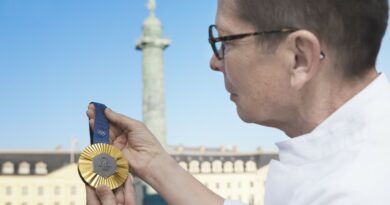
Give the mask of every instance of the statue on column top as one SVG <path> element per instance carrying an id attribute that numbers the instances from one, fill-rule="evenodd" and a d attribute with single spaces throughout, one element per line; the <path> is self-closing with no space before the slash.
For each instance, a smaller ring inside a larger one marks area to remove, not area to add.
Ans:
<path id="1" fill-rule="evenodd" d="M 147 6 L 151 13 L 155 13 L 154 12 L 156 8 L 156 4 L 155 0 L 149 0 L 148 5 Z"/>

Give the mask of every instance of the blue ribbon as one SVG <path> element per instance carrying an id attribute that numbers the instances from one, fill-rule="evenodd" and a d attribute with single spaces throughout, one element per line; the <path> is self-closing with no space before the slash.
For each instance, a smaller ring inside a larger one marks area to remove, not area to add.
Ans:
<path id="1" fill-rule="evenodd" d="M 89 103 L 95 105 L 95 118 L 94 129 L 90 128 L 89 126 L 91 144 L 102 143 L 109 144 L 109 126 L 108 121 L 104 113 L 106 106 L 103 104 L 95 102 L 93 102 Z"/>

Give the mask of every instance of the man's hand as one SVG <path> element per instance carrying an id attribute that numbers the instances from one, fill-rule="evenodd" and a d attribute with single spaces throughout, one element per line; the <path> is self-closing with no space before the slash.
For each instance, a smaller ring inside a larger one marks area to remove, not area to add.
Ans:
<path id="1" fill-rule="evenodd" d="M 105 113 L 109 123 L 109 129 L 110 143 L 121 150 L 127 160 L 128 160 L 131 173 L 135 174 L 153 187 L 164 199 L 169 205 L 197 205 L 201 204 L 216 205 L 223 205 L 223 199 L 219 196 L 208 189 L 188 172 L 181 168 L 177 163 L 164 149 L 158 141 L 143 123 L 132 119 L 106 108 Z M 89 200 L 93 203 L 88 205 L 94 205 L 99 203 L 98 199 L 105 205 L 118 204 L 122 203 L 121 199 L 116 196 L 114 201 L 113 193 L 98 189 L 97 195 Z M 87 113 L 90 125 L 93 128 L 95 120 L 95 107 L 90 103 Z M 126 189 L 122 191 L 125 197 L 128 191 Z M 97 198 L 99 195 L 101 198 Z"/>
<path id="2" fill-rule="evenodd" d="M 109 129 L 110 143 L 121 150 L 125 157 L 128 161 L 130 166 L 130 171 L 137 176 L 143 178 L 147 175 L 150 175 L 153 170 L 150 167 L 154 162 L 160 160 L 155 158 L 164 156 L 166 157 L 170 155 L 166 152 L 158 141 L 143 123 L 125 116 L 121 114 L 113 112 L 110 108 L 105 108 L 105 114 L 109 122 Z M 87 113 L 90 125 L 93 129 L 95 118 L 95 109 L 93 104 L 89 104 Z"/>
<path id="3" fill-rule="evenodd" d="M 86 185 L 87 203 L 87 205 L 136 205 L 135 200 L 135 194 L 131 178 L 131 176 L 129 176 L 124 184 L 113 192 L 114 191 L 110 190 L 107 186 L 101 186 L 99 187 L 95 190 L 92 188 Z"/>

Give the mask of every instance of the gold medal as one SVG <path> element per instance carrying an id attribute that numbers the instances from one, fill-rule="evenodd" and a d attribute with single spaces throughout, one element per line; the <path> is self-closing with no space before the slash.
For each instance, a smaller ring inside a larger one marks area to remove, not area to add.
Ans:
<path id="1" fill-rule="evenodd" d="M 91 102 L 95 108 L 95 120 L 93 130 L 90 126 L 90 133 L 91 145 L 84 149 L 80 156 L 78 166 L 78 171 L 80 176 L 85 183 L 95 188 L 104 185 L 112 189 L 116 189 L 124 183 L 128 176 L 128 162 L 123 156 L 121 151 L 115 147 L 109 144 L 110 143 L 109 136 L 109 123 L 104 113 L 106 106 L 100 103 Z"/>
<path id="2" fill-rule="evenodd" d="M 96 143 L 98 144 L 93 144 L 84 149 L 80 156 L 78 164 L 78 168 L 79 174 L 85 183 L 95 188 L 102 185 L 105 185 L 111 189 L 115 189 L 124 183 L 128 176 L 128 162 L 123 156 L 121 151 L 115 147 L 111 145 L 102 143 Z"/>

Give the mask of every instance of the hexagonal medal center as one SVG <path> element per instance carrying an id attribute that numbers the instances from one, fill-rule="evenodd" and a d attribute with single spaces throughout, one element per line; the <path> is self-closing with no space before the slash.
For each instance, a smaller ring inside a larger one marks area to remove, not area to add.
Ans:
<path id="1" fill-rule="evenodd" d="M 94 172 L 101 176 L 105 178 L 107 178 L 115 173 L 117 168 L 116 161 L 110 156 L 107 154 L 103 153 L 93 158 L 93 166 Z"/>

